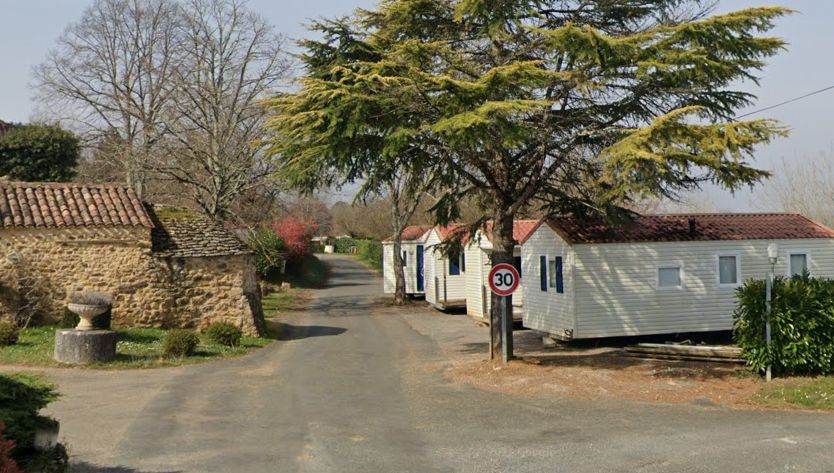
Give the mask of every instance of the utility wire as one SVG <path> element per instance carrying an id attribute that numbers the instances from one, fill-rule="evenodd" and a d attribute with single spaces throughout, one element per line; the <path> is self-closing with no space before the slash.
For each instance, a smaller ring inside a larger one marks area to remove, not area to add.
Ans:
<path id="1" fill-rule="evenodd" d="M 834 89 L 834 85 L 832 85 L 806 94 L 801 96 L 790 99 L 783 102 L 779 103 L 766 107 L 739 115 L 735 117 L 737 119 L 760 113 L 766 111 L 786 105 L 806 98 L 815 95 L 825 92 L 829 90 Z"/>

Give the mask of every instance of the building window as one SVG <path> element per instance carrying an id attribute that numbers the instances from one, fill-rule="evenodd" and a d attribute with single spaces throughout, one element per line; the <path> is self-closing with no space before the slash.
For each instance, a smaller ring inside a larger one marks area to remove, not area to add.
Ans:
<path id="1" fill-rule="evenodd" d="M 562 294 L 560 293 L 564 293 L 563 274 L 563 261 L 562 257 L 555 257 L 556 281 L 556 292 Z"/>
<path id="2" fill-rule="evenodd" d="M 549 287 L 554 288 L 558 294 L 564 293 L 563 276 L 563 259 L 559 256 L 549 261 L 548 267 L 549 271 Z"/>
<path id="3" fill-rule="evenodd" d="M 739 286 L 740 274 L 739 255 L 718 255 L 718 283 L 722 286 Z"/>
<path id="4" fill-rule="evenodd" d="M 554 288 L 556 287 L 556 263 L 555 259 L 553 259 L 548 261 L 549 284 L 549 287 Z"/>
<path id="5" fill-rule="evenodd" d="M 404 267 L 407 266 L 407 253 L 406 251 L 402 251 L 402 264 Z"/>
<path id="6" fill-rule="evenodd" d="M 463 272 L 465 272 L 465 257 L 463 251 L 456 251 L 452 252 L 448 255 L 449 265 L 449 275 L 459 275 Z"/>
<path id="7" fill-rule="evenodd" d="M 547 268 L 547 256 L 540 256 L 540 283 L 541 291 L 546 292 L 548 287 Z"/>
<path id="8" fill-rule="evenodd" d="M 789 276 L 792 277 L 797 275 L 801 275 L 805 272 L 809 270 L 808 265 L 808 257 L 807 253 L 801 252 L 794 253 L 789 253 Z"/>
<path id="9" fill-rule="evenodd" d="M 515 256 L 514 258 L 513 265 L 518 272 L 520 278 L 522 274 L 521 257 L 522 256 Z"/>
<path id="10" fill-rule="evenodd" d="M 675 266 L 663 266 L 658 268 L 657 277 L 657 288 L 682 288 L 681 266 Z"/>

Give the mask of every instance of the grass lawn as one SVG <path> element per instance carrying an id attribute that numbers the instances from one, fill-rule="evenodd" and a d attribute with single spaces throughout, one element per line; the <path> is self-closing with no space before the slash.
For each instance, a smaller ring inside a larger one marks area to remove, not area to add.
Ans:
<path id="1" fill-rule="evenodd" d="M 118 329 L 117 358 L 112 363 L 87 365 L 87 367 L 98 369 L 114 369 L 147 368 L 191 364 L 241 355 L 269 344 L 271 340 L 266 338 L 242 337 L 241 346 L 232 348 L 212 343 L 205 335 L 200 334 L 201 342 L 193 356 L 185 358 L 168 358 L 162 356 L 162 344 L 166 331 L 161 329 L 139 328 Z M 54 338 L 57 327 L 39 327 L 22 330 L 17 344 L 6 347 L 0 347 L 0 365 L 16 365 L 46 367 L 65 366 L 53 360 Z"/>
<path id="2" fill-rule="evenodd" d="M 310 290 L 302 288 L 293 287 L 288 290 L 270 293 L 262 298 L 262 302 L 264 313 L 267 318 L 275 316 L 285 312 L 291 311 L 304 310 L 310 299 Z"/>
<path id="3" fill-rule="evenodd" d="M 752 401 L 757 404 L 770 407 L 785 408 L 830 409 L 834 409 L 834 377 L 799 377 L 776 379 L 763 387 L 761 391 L 753 397 Z"/>

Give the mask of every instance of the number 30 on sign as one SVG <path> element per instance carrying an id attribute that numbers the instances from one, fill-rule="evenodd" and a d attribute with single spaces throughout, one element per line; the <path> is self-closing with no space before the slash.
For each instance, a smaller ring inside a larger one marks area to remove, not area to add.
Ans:
<path id="1" fill-rule="evenodd" d="M 520 278 L 519 274 L 515 267 L 509 264 L 503 263 L 494 266 L 490 272 L 488 279 L 491 291 L 500 296 L 509 296 L 516 290 L 519 284 Z"/>

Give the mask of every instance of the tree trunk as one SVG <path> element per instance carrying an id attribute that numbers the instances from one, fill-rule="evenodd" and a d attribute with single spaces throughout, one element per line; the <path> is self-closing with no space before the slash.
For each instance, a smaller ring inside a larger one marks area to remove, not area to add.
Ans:
<path id="1" fill-rule="evenodd" d="M 400 305 L 405 304 L 406 300 L 406 293 L 403 261 L 401 255 L 402 249 L 400 237 L 401 237 L 401 232 L 395 235 L 393 246 L 393 258 L 395 277 L 395 291 L 394 300 L 395 304 Z"/>
<path id="2" fill-rule="evenodd" d="M 493 359 L 501 354 L 502 342 L 507 344 L 509 358 L 513 358 L 512 319 L 512 296 L 504 297 L 491 293 L 490 327 L 491 337 L 490 358 Z M 513 254 L 515 243 L 513 236 L 513 219 L 509 212 L 500 209 L 496 211 L 494 218 L 492 242 L 493 246 L 492 259 L 492 266 L 502 263 L 513 264 Z M 508 320 L 506 332 L 502 334 L 501 315 L 501 304 L 504 304 Z"/>

